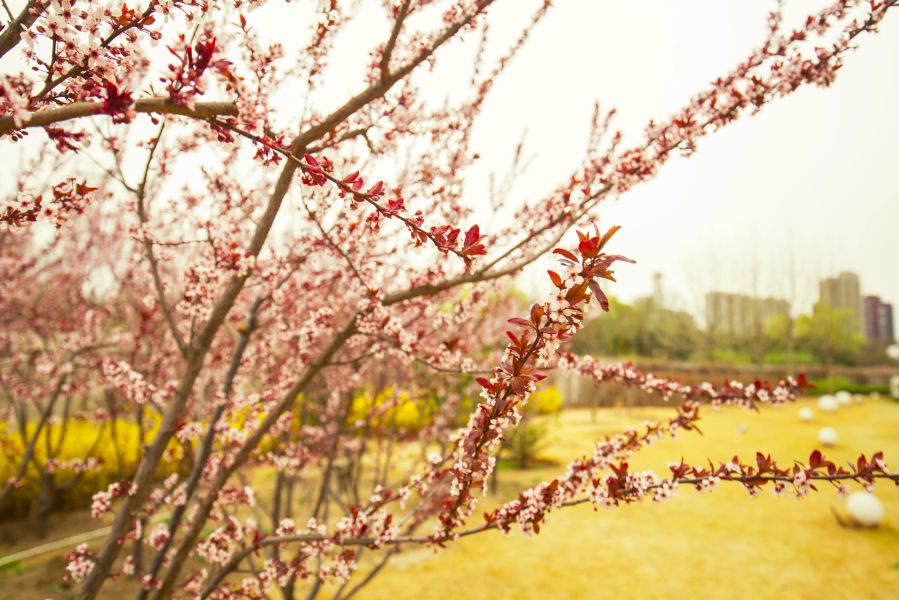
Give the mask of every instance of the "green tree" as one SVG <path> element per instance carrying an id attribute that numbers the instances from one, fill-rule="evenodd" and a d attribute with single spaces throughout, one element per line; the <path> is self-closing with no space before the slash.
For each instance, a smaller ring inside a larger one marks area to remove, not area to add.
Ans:
<path id="1" fill-rule="evenodd" d="M 860 350 L 864 343 L 863 337 L 854 330 L 855 315 L 849 309 L 836 309 L 820 304 L 815 306 L 812 315 L 803 315 L 796 320 L 797 344 L 818 358 L 825 366 L 829 377 L 832 364 L 853 364 L 857 361 Z"/>
<path id="2" fill-rule="evenodd" d="M 590 321 L 574 343 L 574 350 L 578 353 L 598 355 L 626 356 L 630 355 L 667 358 L 681 360 L 687 359 L 699 347 L 700 333 L 692 316 L 685 312 L 671 310 L 657 305 L 652 298 L 642 298 L 630 305 L 613 298 L 611 302 L 613 309 Z"/>

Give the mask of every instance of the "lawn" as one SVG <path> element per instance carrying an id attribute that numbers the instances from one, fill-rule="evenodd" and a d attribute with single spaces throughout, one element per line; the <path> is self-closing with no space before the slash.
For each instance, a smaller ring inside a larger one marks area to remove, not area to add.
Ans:
<path id="1" fill-rule="evenodd" d="M 886 524 L 876 531 L 842 528 L 830 512 L 843 506 L 831 488 L 801 500 L 765 494 L 752 500 L 740 486 L 725 485 L 714 493 L 700 495 L 686 487 L 664 505 L 649 503 L 596 512 L 588 505 L 553 513 L 538 537 L 492 532 L 461 540 L 442 552 L 416 548 L 403 554 L 359 596 L 366 598 L 654 598 L 899 598 L 899 487 L 881 485 L 876 492 L 886 507 Z M 751 457 L 757 449 L 783 459 L 806 458 L 817 445 L 817 432 L 824 424 L 837 428 L 841 441 L 824 455 L 844 461 L 881 448 L 899 469 L 899 402 L 867 400 L 864 404 L 843 407 L 835 414 L 817 416 L 810 424 L 798 421 L 796 404 L 755 413 L 740 409 L 706 410 L 701 424 L 704 434 L 686 433 L 676 440 L 666 440 L 644 451 L 633 462 L 636 467 L 663 469 L 670 459 L 727 459 L 735 453 Z M 600 410 L 594 423 L 588 410 L 565 411 L 552 428 L 552 446 L 545 456 L 561 463 L 582 453 L 598 437 L 667 413 L 666 409 Z M 562 466 L 526 471 L 502 471 L 500 494 L 559 472 Z M 813 400 L 798 404 L 814 406 Z"/>
<path id="2" fill-rule="evenodd" d="M 646 503 L 597 512 L 587 505 L 552 513 L 539 536 L 507 535 L 491 531 L 459 541 L 438 552 L 425 548 L 410 549 L 396 557 L 379 577 L 355 597 L 366 599 L 394 599 L 663 598 L 843 598 L 862 599 L 899 598 L 899 488 L 883 484 L 876 491 L 886 507 L 886 522 L 878 531 L 841 528 L 830 509 L 843 510 L 834 490 L 827 488 L 800 501 L 790 497 L 773 497 L 768 491 L 754 500 L 739 486 L 723 484 L 718 491 L 701 495 L 685 487 L 667 504 Z M 818 411 L 811 424 L 798 421 L 798 407 L 815 403 L 811 400 L 754 413 L 739 408 L 703 409 L 702 436 L 689 432 L 646 449 L 632 461 L 636 468 L 654 468 L 663 473 L 668 460 L 728 459 L 735 453 L 751 458 L 758 449 L 787 462 L 791 457 L 805 460 L 817 444 L 817 431 L 825 425 L 837 428 L 842 442 L 824 454 L 835 460 L 847 461 L 862 452 L 885 450 L 887 462 L 899 470 L 899 402 L 870 399 L 825 416 Z M 486 500 L 478 514 L 525 486 L 559 474 L 567 461 L 590 449 L 595 439 L 671 413 L 668 408 L 598 409 L 594 420 L 590 410 L 570 410 L 550 419 L 550 443 L 537 470 L 502 469 L 498 495 Z M 0 570 L 0 600 L 73 597 L 74 588 L 60 581 L 64 568 L 64 550 Z M 55 516 L 52 539 L 102 525 L 77 512 Z M 0 555 L 39 543 L 16 540 L 27 524 L 4 523 Z M 107 586 L 104 598 L 132 597 L 131 583 L 119 579 Z"/>

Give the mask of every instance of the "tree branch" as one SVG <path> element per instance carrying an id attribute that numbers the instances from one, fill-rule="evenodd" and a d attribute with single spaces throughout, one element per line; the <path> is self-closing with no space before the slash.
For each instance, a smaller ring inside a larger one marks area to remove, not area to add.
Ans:
<path id="1" fill-rule="evenodd" d="M 381 57 L 380 68 L 381 80 L 384 81 L 388 80 L 390 76 L 389 65 L 391 57 L 404 22 L 410 11 L 411 0 L 405 0 L 397 15 L 389 38 Z"/>
<path id="2" fill-rule="evenodd" d="M 164 285 L 159 272 L 158 261 L 151 240 L 144 238 L 142 242 L 147 255 L 156 294 L 164 316 L 175 342 L 183 357 L 187 357 L 189 349 L 178 328 L 173 309 L 166 298 Z M 146 212 L 146 186 L 152 161 L 166 124 L 162 123 L 150 149 L 145 165 L 141 182 L 136 190 L 138 215 L 142 225 L 146 225 L 148 221 L 148 216 Z"/>
<path id="3" fill-rule="evenodd" d="M 37 3 L 36 0 L 29 0 L 18 15 L 0 34 L 0 58 L 14 48 L 20 42 L 22 32 L 32 25 L 37 18 L 44 10 L 43 3 Z"/>
<path id="4" fill-rule="evenodd" d="M 234 116 L 238 114 L 236 104 L 232 102 L 199 102 L 191 107 L 176 104 L 168 98 L 161 97 L 138 100 L 134 102 L 133 109 L 139 113 L 154 113 L 179 115 L 199 119 L 205 119 L 216 116 Z M 79 118 L 106 114 L 102 102 L 76 102 L 61 107 L 42 110 L 32 113 L 27 121 L 20 127 L 16 127 L 14 120 L 11 116 L 0 117 L 0 135 L 16 129 L 21 129 L 45 126 L 60 122 Z"/>

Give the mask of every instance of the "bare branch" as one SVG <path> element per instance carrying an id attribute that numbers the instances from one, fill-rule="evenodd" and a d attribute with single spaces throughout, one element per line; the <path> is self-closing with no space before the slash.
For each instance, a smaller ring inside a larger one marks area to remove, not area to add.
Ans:
<path id="1" fill-rule="evenodd" d="M 161 97 L 138 100 L 134 102 L 133 109 L 139 113 L 152 113 L 180 115 L 198 119 L 206 119 L 217 116 L 234 116 L 238 114 L 236 104 L 232 102 L 198 102 L 192 107 L 175 104 L 168 98 Z M 45 126 L 74 119 L 105 114 L 103 102 L 76 102 L 61 107 L 42 110 L 32 113 L 27 122 L 18 128 L 11 116 L 0 117 L 0 135 L 16 129 L 22 129 Z"/>
<path id="2" fill-rule="evenodd" d="M 29 0 L 18 15 L 0 34 L 0 58 L 14 48 L 20 42 L 22 32 L 32 25 L 37 18 L 44 11 L 44 4 L 40 3 L 35 0 Z"/>

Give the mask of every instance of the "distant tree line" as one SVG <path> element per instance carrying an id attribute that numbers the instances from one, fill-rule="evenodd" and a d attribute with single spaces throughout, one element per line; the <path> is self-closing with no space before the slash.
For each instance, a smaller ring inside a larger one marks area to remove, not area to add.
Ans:
<path id="1" fill-rule="evenodd" d="M 840 365 L 861 365 L 880 364 L 888 361 L 883 348 L 866 343 L 865 338 L 854 330 L 854 316 L 851 311 L 817 305 L 811 313 L 796 317 L 777 315 L 742 335 L 725 334 L 715 331 L 713 327 L 701 328 L 690 313 L 661 306 L 650 296 L 629 304 L 615 298 L 611 299 L 613 310 L 589 321 L 583 332 L 573 343 L 574 351 L 581 354 L 627 357 L 643 357 L 710 362 L 799 365 L 803 364 Z"/>

